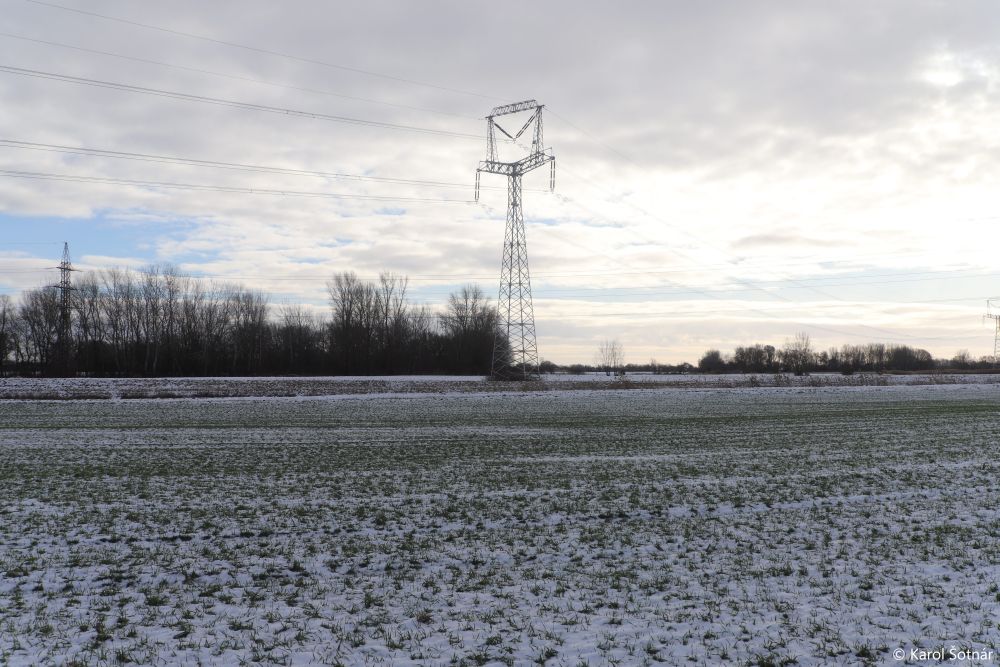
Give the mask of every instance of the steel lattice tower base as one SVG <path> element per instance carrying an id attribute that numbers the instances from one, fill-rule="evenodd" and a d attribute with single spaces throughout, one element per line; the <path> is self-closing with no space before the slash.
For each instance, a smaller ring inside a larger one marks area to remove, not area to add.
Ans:
<path id="1" fill-rule="evenodd" d="M 508 208 L 502 260 L 498 305 L 500 327 L 495 340 L 491 372 L 493 377 L 525 379 L 538 372 L 538 357 L 526 241 L 523 217 L 521 174 L 511 174 L 508 179 Z"/>

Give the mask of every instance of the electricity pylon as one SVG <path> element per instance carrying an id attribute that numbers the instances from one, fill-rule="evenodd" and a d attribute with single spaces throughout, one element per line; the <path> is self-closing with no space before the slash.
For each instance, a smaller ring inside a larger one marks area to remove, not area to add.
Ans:
<path id="1" fill-rule="evenodd" d="M 58 372 L 64 377 L 70 375 L 71 347 L 72 328 L 71 311 L 72 306 L 71 293 L 75 288 L 72 287 L 71 273 L 75 270 L 71 265 L 68 242 L 64 242 L 64 250 L 60 264 L 56 267 L 60 273 L 60 282 L 52 287 L 59 291 L 59 320 L 58 343 Z"/>
<path id="2" fill-rule="evenodd" d="M 554 189 L 555 159 L 550 150 L 544 147 L 542 113 L 544 107 L 533 100 L 495 107 L 487 118 L 487 158 L 479 163 L 476 174 L 476 202 L 479 198 L 480 173 L 484 172 L 508 176 L 508 206 L 502 260 L 498 306 L 500 325 L 495 337 L 491 371 L 491 376 L 497 379 L 526 379 L 538 373 L 538 357 L 522 204 L 522 175 L 546 164 L 550 164 L 550 190 Z M 516 145 L 519 138 L 530 129 L 532 140 L 529 154 L 511 163 L 499 160 L 496 133 L 497 129 Z M 496 121 L 501 116 L 531 112 L 526 122 L 516 134 L 509 133 Z"/>
<path id="3" fill-rule="evenodd" d="M 996 310 L 1000 304 L 999 300 L 987 299 L 987 311 L 984 316 L 984 320 L 989 319 L 994 320 L 995 327 L 993 359 L 993 365 L 995 369 L 998 365 L 1000 354 L 1000 314 Z"/>

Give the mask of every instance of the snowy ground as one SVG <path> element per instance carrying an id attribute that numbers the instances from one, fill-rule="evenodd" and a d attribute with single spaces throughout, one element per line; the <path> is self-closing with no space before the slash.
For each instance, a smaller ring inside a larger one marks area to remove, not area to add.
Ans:
<path id="1" fill-rule="evenodd" d="M 523 391 L 673 387 L 684 388 L 824 387 L 829 386 L 885 386 L 939 384 L 1000 384 L 1000 374 L 938 374 L 884 375 L 865 373 L 847 376 L 836 373 L 819 373 L 798 377 L 787 374 L 667 374 L 633 373 L 620 380 L 603 373 L 588 373 L 579 375 L 565 374 L 544 375 L 541 381 L 521 383 L 491 382 L 482 376 L 399 376 L 139 378 L 84 378 L 62 379 L 30 378 L 0 378 L 0 399 L 102 399 L 319 396 L 382 393 L 415 393 Z"/>
<path id="2" fill-rule="evenodd" d="M 303 664 L 789 664 L 893 664 L 892 650 L 1000 649 L 1000 389 L 995 384 L 913 386 L 811 387 L 404 393 L 323 398 L 0 401 L 0 664 Z"/>

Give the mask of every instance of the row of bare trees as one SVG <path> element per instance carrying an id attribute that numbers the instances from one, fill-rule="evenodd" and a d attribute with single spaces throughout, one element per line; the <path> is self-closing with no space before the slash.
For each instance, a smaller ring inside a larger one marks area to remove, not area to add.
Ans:
<path id="1" fill-rule="evenodd" d="M 382 273 L 377 281 L 363 281 L 352 272 L 336 274 L 327 284 L 333 319 L 329 326 L 331 370 L 339 374 L 382 374 L 430 372 L 483 374 L 489 372 L 498 324 L 498 313 L 478 286 L 468 285 L 450 295 L 445 312 L 435 316 L 427 306 L 415 306 L 408 300 L 408 279 L 391 273 Z"/>
<path id="2" fill-rule="evenodd" d="M 888 345 L 881 343 L 871 343 L 860 345 L 845 345 L 817 351 L 813 349 L 808 334 L 800 333 L 780 347 L 759 344 L 736 347 L 732 355 L 724 355 L 718 350 L 708 350 L 699 361 L 698 368 L 704 372 L 773 372 L 786 371 L 798 374 L 815 371 L 852 372 L 915 371 L 930 370 L 942 365 L 954 365 L 936 359 L 926 350 L 903 345 Z"/>
<path id="3" fill-rule="evenodd" d="M 266 293 L 241 286 L 184 276 L 172 267 L 152 267 L 142 271 L 114 269 L 83 274 L 74 284 L 70 332 L 63 334 L 58 292 L 50 288 L 25 291 L 17 301 L 0 295 L 0 374 L 78 374 L 108 376 L 183 376 L 285 374 L 364 374 L 409 372 L 486 373 L 489 369 L 497 323 L 496 311 L 477 286 L 467 286 L 451 296 L 445 313 L 437 314 L 409 303 L 407 278 L 383 273 L 377 281 L 363 281 L 351 272 L 338 274 L 327 284 L 333 316 L 318 315 L 299 305 L 272 307 Z"/>

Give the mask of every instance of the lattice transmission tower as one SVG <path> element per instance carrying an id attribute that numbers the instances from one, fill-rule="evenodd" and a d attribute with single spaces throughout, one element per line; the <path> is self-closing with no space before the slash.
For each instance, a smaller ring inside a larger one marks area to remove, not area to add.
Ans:
<path id="1" fill-rule="evenodd" d="M 72 303 L 71 294 L 73 290 L 71 275 L 74 269 L 70 260 L 68 242 L 64 242 L 64 248 L 61 263 L 56 267 L 60 273 L 60 279 L 58 284 L 51 286 L 59 292 L 59 323 L 57 356 L 58 372 L 63 376 L 71 375 Z"/>
<path id="2" fill-rule="evenodd" d="M 993 366 L 996 368 L 1000 359 L 1000 329 L 1000 300 L 994 299 L 988 299 L 986 306 L 986 313 L 983 320 L 990 319 L 994 321 L 994 337 Z"/>
<path id="3" fill-rule="evenodd" d="M 487 117 L 487 158 L 479 163 L 476 174 L 476 202 L 479 198 L 480 173 L 484 172 L 508 176 L 508 207 L 502 258 L 498 307 L 500 326 L 495 338 L 491 374 L 495 379 L 526 379 L 538 373 L 538 357 L 522 203 L 522 175 L 550 163 L 550 190 L 554 189 L 555 159 L 550 149 L 544 148 L 542 112 L 544 108 L 533 99 L 496 107 Z M 501 161 L 498 149 L 497 130 L 516 146 L 520 137 L 530 130 L 531 144 L 528 155 L 514 161 Z M 502 127 L 496 119 L 512 115 L 528 116 L 520 130 L 513 134 Z"/>

